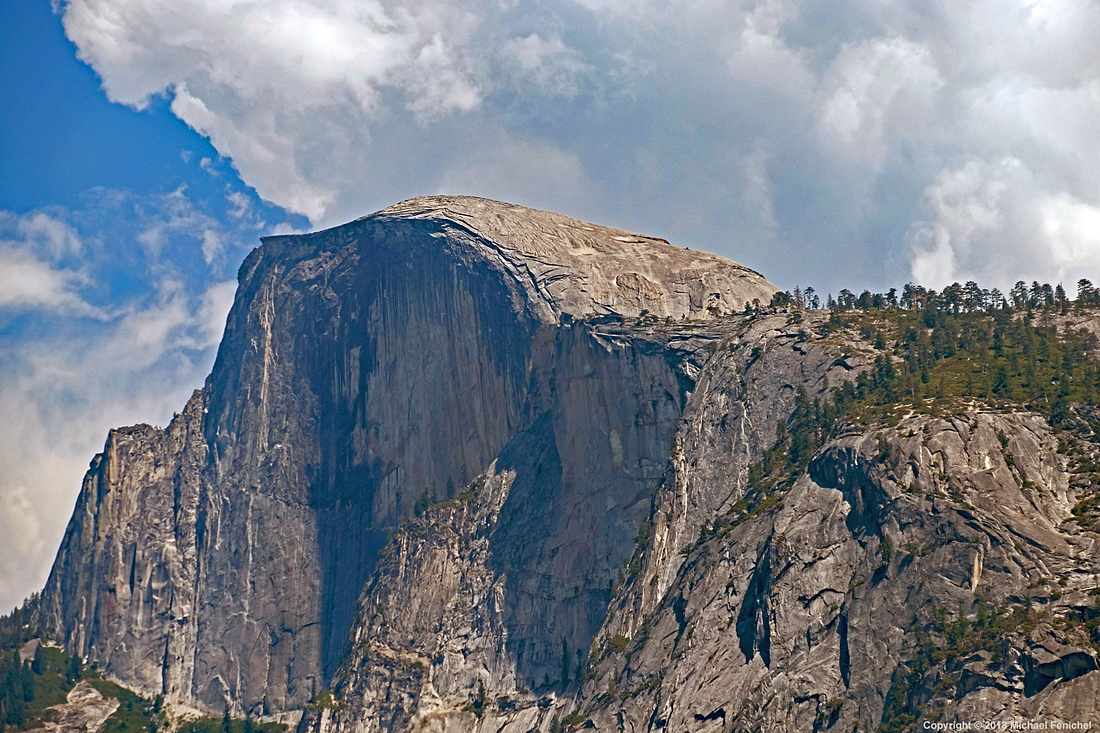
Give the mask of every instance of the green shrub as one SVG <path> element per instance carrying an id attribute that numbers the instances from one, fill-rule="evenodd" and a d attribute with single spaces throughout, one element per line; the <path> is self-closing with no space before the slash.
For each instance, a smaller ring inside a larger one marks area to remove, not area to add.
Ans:
<path id="1" fill-rule="evenodd" d="M 629 637 L 622 635 L 613 635 L 608 641 L 608 648 L 611 653 L 619 654 L 625 651 L 630 641 Z"/>

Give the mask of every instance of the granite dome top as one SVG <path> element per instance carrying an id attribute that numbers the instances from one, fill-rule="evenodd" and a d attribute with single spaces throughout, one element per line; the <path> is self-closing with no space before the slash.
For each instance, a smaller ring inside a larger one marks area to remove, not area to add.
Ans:
<path id="1" fill-rule="evenodd" d="M 634 317 L 644 310 L 660 317 L 705 318 L 714 307 L 722 311 L 740 310 L 755 298 L 766 303 L 778 289 L 756 272 L 733 261 L 713 254 L 674 246 L 663 239 L 641 235 L 621 229 L 588 223 L 559 214 L 476 197 L 439 195 L 411 198 L 355 222 L 383 224 L 396 220 L 425 220 L 434 222 L 453 235 L 465 238 L 474 246 L 491 250 L 489 254 L 514 274 L 549 311 L 542 314 L 552 322 L 563 312 L 576 317 L 610 314 Z"/>

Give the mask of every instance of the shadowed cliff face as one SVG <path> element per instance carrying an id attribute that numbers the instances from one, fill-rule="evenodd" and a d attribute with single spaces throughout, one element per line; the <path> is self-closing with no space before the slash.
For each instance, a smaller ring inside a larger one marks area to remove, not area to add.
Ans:
<path id="1" fill-rule="evenodd" d="M 864 374 L 881 354 L 853 330 L 831 333 L 824 314 L 796 318 L 781 314 L 724 318 L 699 326 L 589 323 L 559 334 L 559 339 L 623 345 L 635 354 L 662 351 L 677 379 L 691 384 L 640 525 L 636 544 L 625 553 L 591 645 L 562 628 L 543 636 L 542 667 L 531 663 L 531 632 L 513 623 L 515 578 L 584 578 L 582 568 L 554 574 L 556 542 L 523 544 L 524 536 L 554 536 L 540 512 L 510 513 L 557 478 L 538 479 L 539 465 L 557 475 L 553 421 L 533 423 L 456 501 L 439 503 L 402 527 L 386 550 L 362 597 L 349 656 L 333 683 L 338 706 L 313 709 L 300 728 L 313 733 L 344 731 L 545 731 L 561 724 L 610 731 L 669 731 L 918 729 L 922 721 L 1044 719 L 1067 723 L 1091 720 L 1100 683 L 1096 645 L 1099 536 L 1081 508 L 1097 489 L 1081 472 L 1098 456 L 1095 409 L 1082 406 L 1059 435 L 1039 415 L 956 404 L 946 418 L 899 410 L 889 420 L 841 426 L 801 468 L 785 478 L 765 501 L 749 502 L 751 472 L 800 398 L 827 398 L 842 384 Z M 561 614 L 600 605 L 555 601 L 550 584 L 527 591 L 532 619 L 540 605 Z M 584 515 L 556 492 L 558 526 Z M 573 677 L 576 648 L 582 649 L 583 673 Z M 525 550 L 538 559 L 525 565 L 516 558 Z M 569 680 L 560 668 L 563 638 Z M 588 491 L 595 495 L 603 483 L 589 479 Z M 587 535 L 567 532 L 575 544 Z"/>
<path id="2" fill-rule="evenodd" d="M 347 643 L 355 602 L 374 571 L 382 548 L 423 495 L 444 501 L 491 468 L 510 477 L 489 537 L 493 550 L 482 565 L 499 583 L 500 636 L 517 641 L 501 650 L 514 679 L 532 679 L 558 669 L 562 639 L 570 650 L 586 648 L 604 618 L 608 587 L 628 554 L 662 472 L 695 366 L 658 343 L 598 336 L 581 318 L 611 314 L 703 320 L 775 292 L 761 276 L 726 260 L 618 230 L 479 199 L 437 197 L 413 200 L 342 227 L 310 235 L 268 238 L 241 266 L 238 293 L 212 375 L 166 430 L 142 426 L 111 431 L 104 452 L 93 461 L 43 597 L 43 622 L 48 631 L 109 674 L 142 690 L 219 711 L 227 700 L 240 712 L 271 714 L 298 709 L 330 678 Z"/>

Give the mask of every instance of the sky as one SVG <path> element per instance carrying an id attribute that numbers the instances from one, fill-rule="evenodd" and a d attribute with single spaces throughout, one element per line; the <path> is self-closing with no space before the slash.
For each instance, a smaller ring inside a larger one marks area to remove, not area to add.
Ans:
<path id="1" fill-rule="evenodd" d="M 2 0 L 0 18 L 0 537 L 0 610 L 42 587 L 88 464 L 110 427 L 145 422 L 164 426 L 208 373 L 232 298 L 236 268 L 262 235 L 331 227 L 413 196 L 437 193 L 478 195 L 558 212 L 722 254 L 761 272 L 779 286 L 882 291 L 911 281 L 933 287 L 970 279 L 1005 290 L 1018 280 L 1063 283 L 1072 297 L 1079 277 L 1100 281 L 1100 5 L 1089 0 L 739 0 L 53 0 Z"/>

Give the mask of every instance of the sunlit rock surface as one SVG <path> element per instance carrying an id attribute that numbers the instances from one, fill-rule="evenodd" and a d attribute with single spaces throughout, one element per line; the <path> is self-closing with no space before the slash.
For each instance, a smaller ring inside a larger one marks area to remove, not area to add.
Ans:
<path id="1" fill-rule="evenodd" d="M 99 733 L 105 722 L 120 706 L 119 700 L 112 698 L 104 698 L 88 681 L 81 681 L 69 691 L 65 703 L 47 708 L 42 714 L 43 728 L 31 729 L 30 733 Z"/>
<path id="2" fill-rule="evenodd" d="M 791 416 L 799 393 L 821 401 L 889 355 L 849 329 L 827 327 L 827 313 L 744 312 L 746 303 L 770 301 L 775 287 L 736 263 L 638 235 L 483 199 L 432 197 L 411 200 L 347 225 L 317 234 L 268 238 L 242 265 L 236 300 L 212 376 L 167 429 L 139 426 L 111 431 L 104 453 L 94 459 L 42 601 L 45 629 L 117 680 L 181 703 L 300 720 L 300 733 L 418 730 L 523 733 L 581 727 L 609 731 L 847 731 L 975 720 L 1086 722 L 1096 713 L 1100 673 L 1087 625 L 1100 616 L 1100 550 L 1095 522 L 1072 510 L 1095 491 L 1100 410 L 1075 405 L 1068 428 L 1057 434 L 1040 415 L 957 403 L 940 418 L 907 410 L 841 431 L 759 512 L 745 509 L 749 472 Z M 998 632 L 979 644 L 965 636 L 984 614 L 1000 614 Z"/>

